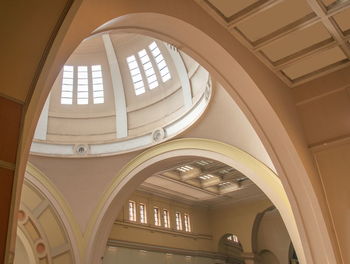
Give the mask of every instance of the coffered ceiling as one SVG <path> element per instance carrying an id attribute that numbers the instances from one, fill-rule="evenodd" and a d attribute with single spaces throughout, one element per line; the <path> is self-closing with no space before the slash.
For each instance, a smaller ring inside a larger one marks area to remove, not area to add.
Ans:
<path id="1" fill-rule="evenodd" d="M 266 198 L 262 191 L 248 178 L 240 172 L 233 168 L 220 162 L 206 159 L 190 160 L 181 163 L 174 167 L 151 176 L 140 186 L 139 190 L 153 193 L 175 199 L 190 202 L 196 202 L 204 204 L 215 204 L 223 202 L 237 202 L 248 199 Z"/>
<path id="2" fill-rule="evenodd" d="M 201 6 L 249 49 L 274 72 L 280 78 L 291 87 L 350 65 L 350 0 L 345 0 L 194 0 Z"/>

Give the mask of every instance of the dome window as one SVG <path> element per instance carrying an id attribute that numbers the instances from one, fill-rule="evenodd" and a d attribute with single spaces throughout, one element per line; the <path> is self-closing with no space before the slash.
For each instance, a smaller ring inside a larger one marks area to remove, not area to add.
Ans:
<path id="1" fill-rule="evenodd" d="M 149 50 L 150 50 L 155 60 L 159 71 L 163 82 L 164 83 L 171 79 L 171 75 L 169 71 L 168 67 L 164 58 L 161 52 L 156 43 L 156 42 L 153 41 L 149 46 Z"/>
<path id="2" fill-rule="evenodd" d="M 85 105 L 89 104 L 89 98 L 91 94 L 92 96 L 94 104 L 100 104 L 104 103 L 104 90 L 103 85 L 102 70 L 101 65 L 83 66 L 79 66 L 75 67 L 73 66 L 65 65 L 63 69 L 62 85 L 61 100 L 61 104 L 65 104 L 69 105 L 73 104 L 73 92 L 76 92 L 76 103 L 79 105 Z M 91 85 L 90 80 L 93 80 Z M 77 68 L 77 71 L 74 70 Z M 73 88 L 76 87 L 76 89 Z"/>
<path id="3" fill-rule="evenodd" d="M 93 100 L 94 104 L 100 104 L 104 103 L 104 89 L 103 85 L 102 72 L 101 65 L 92 65 L 91 68 L 92 73 L 93 93 Z"/>
<path id="4" fill-rule="evenodd" d="M 127 61 L 129 69 L 133 83 L 135 92 L 136 95 L 140 95 L 144 93 L 145 93 L 145 88 L 143 80 L 138 63 L 136 60 L 136 58 L 134 55 L 130 55 L 132 56 L 127 57 Z"/>
<path id="5" fill-rule="evenodd" d="M 154 70 L 153 66 L 147 53 L 145 49 L 144 49 L 140 51 L 139 50 L 138 54 L 141 62 L 143 66 L 144 72 L 148 82 L 149 89 L 151 89 L 151 90 L 159 86 L 158 82 L 157 77 Z"/>
<path id="6" fill-rule="evenodd" d="M 74 71 L 74 67 L 72 66 L 65 65 L 63 71 L 62 85 L 61 98 L 61 104 L 72 104 L 73 100 L 73 83 Z"/>
<path id="7" fill-rule="evenodd" d="M 87 66 L 78 66 L 78 70 L 77 89 L 77 104 L 81 105 L 88 104 L 89 102 L 88 76 L 88 70 Z"/>

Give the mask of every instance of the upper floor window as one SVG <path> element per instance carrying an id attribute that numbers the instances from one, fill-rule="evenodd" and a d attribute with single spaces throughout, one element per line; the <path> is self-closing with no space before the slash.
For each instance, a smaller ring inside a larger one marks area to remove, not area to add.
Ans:
<path id="1" fill-rule="evenodd" d="M 170 228 L 170 225 L 169 212 L 167 209 L 163 209 L 163 219 L 164 227 L 166 228 Z"/>
<path id="2" fill-rule="evenodd" d="M 176 230 L 182 230 L 182 223 L 181 214 L 180 212 L 176 212 L 175 216 L 176 224 Z"/>
<path id="3" fill-rule="evenodd" d="M 140 222 L 144 224 L 147 223 L 146 205 L 141 203 L 140 203 L 139 207 L 140 213 Z"/>
<path id="4" fill-rule="evenodd" d="M 189 214 L 185 213 L 187 214 L 184 214 L 184 221 L 185 231 L 187 232 L 191 232 L 191 229 L 190 218 Z"/>
<path id="5" fill-rule="evenodd" d="M 104 94 L 102 74 L 102 70 L 101 65 L 81 66 L 74 67 L 76 66 L 65 65 L 63 69 L 62 85 L 61 96 L 61 104 L 73 104 L 74 99 L 78 105 L 85 105 L 89 104 L 91 96 L 93 104 L 99 104 L 104 103 Z"/>
<path id="6" fill-rule="evenodd" d="M 227 235 L 227 240 L 231 241 L 232 242 L 238 243 L 239 241 L 238 242 L 238 237 L 235 235 L 229 235 L 228 237 Z"/>
<path id="7" fill-rule="evenodd" d="M 169 69 L 165 60 L 161 52 L 156 43 L 157 42 L 152 42 L 148 47 L 148 49 L 143 49 L 138 52 L 136 57 L 134 54 L 126 58 L 131 77 L 133 83 L 134 89 L 136 95 L 140 95 L 146 92 L 145 79 L 148 87 L 151 90 L 159 86 L 159 83 L 157 75 L 158 74 L 162 81 L 164 83 L 171 79 L 171 75 Z M 159 72 L 157 74 L 154 68 L 155 64 Z"/>
<path id="8" fill-rule="evenodd" d="M 130 199 L 129 204 L 129 221 L 136 221 L 136 205 L 135 201 L 131 201 Z"/>
<path id="9" fill-rule="evenodd" d="M 154 207 L 154 224 L 157 226 L 161 226 L 160 216 L 160 212 L 158 207 Z"/>

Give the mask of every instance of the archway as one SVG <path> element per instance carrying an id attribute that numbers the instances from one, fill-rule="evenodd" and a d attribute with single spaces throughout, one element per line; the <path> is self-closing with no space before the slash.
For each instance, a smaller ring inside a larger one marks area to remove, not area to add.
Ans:
<path id="1" fill-rule="evenodd" d="M 213 74 L 223 85 L 244 111 L 264 143 L 275 165 L 290 200 L 303 242 L 307 258 L 310 263 L 335 262 L 335 258 L 321 209 L 324 195 L 320 192 L 316 193 L 318 183 L 317 179 L 309 180 L 315 175 L 301 136 L 293 128 L 297 125 L 293 114 L 288 112 L 290 104 L 281 88 L 282 84 L 263 67 L 242 47 L 231 37 L 214 21 L 208 21 L 203 11 L 193 3 L 188 1 L 182 1 L 178 9 L 171 9 L 168 1 L 161 1 L 151 4 L 138 1 L 132 5 L 127 5 L 128 1 L 110 2 L 99 2 L 98 6 L 93 5 L 91 0 L 81 3 L 76 3 L 70 15 L 59 34 L 50 53 L 36 86 L 26 117 L 23 136 L 22 155 L 20 162 L 19 175 L 23 174 L 31 138 L 34 131 L 34 125 L 39 117 L 39 113 L 51 86 L 62 64 L 79 42 L 98 26 L 116 17 L 121 17 L 112 24 L 106 24 L 103 29 L 107 30 L 109 26 L 117 27 L 127 30 L 139 30 L 141 25 L 144 31 L 152 32 L 163 40 L 178 43 L 181 48 L 195 58 Z M 323 254 L 315 254 L 321 247 Z M 184 13 L 182 7 L 189 7 Z M 208 50 L 215 50 L 215 53 L 208 53 Z M 103 15 L 93 16 L 95 12 Z M 90 23 L 81 23 L 88 19 Z M 195 12 L 198 19 L 194 19 Z M 273 94 L 278 95 L 273 99 Z M 238 74 L 233 75 L 233 71 Z"/>
<path id="2" fill-rule="evenodd" d="M 305 255 L 299 233 L 291 207 L 286 194 L 281 183 L 276 174 L 259 161 L 248 154 L 230 145 L 211 140 L 201 139 L 182 139 L 170 141 L 152 148 L 144 152 L 126 165 L 118 174 L 114 179 L 110 187 L 106 192 L 104 197 L 99 203 L 99 207 L 95 213 L 95 218 L 90 220 L 89 229 L 89 244 L 87 248 L 89 263 L 97 263 L 103 254 L 109 233 L 114 221 L 120 209 L 124 202 L 140 183 L 150 176 L 158 171 L 171 167 L 184 157 L 198 157 L 207 158 L 219 161 L 235 168 L 252 180 L 269 198 L 280 211 L 284 222 L 301 259 L 305 260 Z"/>

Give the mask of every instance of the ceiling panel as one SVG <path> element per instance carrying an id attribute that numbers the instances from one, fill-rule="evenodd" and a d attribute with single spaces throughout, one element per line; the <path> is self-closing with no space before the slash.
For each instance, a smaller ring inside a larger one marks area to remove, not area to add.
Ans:
<path id="1" fill-rule="evenodd" d="M 237 28 L 242 32 L 244 36 L 253 42 L 293 22 L 306 16 L 313 12 L 305 0 L 285 0 L 280 3 L 273 6 L 255 15 L 239 24 Z"/>
<path id="2" fill-rule="evenodd" d="M 224 16 L 228 18 L 233 15 L 253 4 L 259 1 L 257 0 L 212 0 L 208 0 L 212 5 L 216 7 L 219 12 Z"/>
<path id="3" fill-rule="evenodd" d="M 270 60 L 274 62 L 304 49 L 321 42 L 327 39 L 331 39 L 331 36 L 327 30 L 320 21 L 319 23 L 313 25 L 302 30 L 299 30 L 287 35 L 284 37 L 274 42 L 262 49 L 262 51 Z"/>
<path id="4" fill-rule="evenodd" d="M 324 68 L 335 63 L 346 59 L 346 57 L 342 50 L 338 47 L 334 47 L 323 52 L 307 58 L 290 66 L 282 71 L 291 79 L 296 79 L 314 71 Z"/>
<path id="5" fill-rule="evenodd" d="M 337 2 L 337 0 L 322 0 L 322 2 L 325 6 L 329 6 Z"/>
<path id="6" fill-rule="evenodd" d="M 348 8 L 343 11 L 339 13 L 334 16 L 334 20 L 335 20 L 342 31 L 344 32 L 350 29 L 350 8 Z"/>

